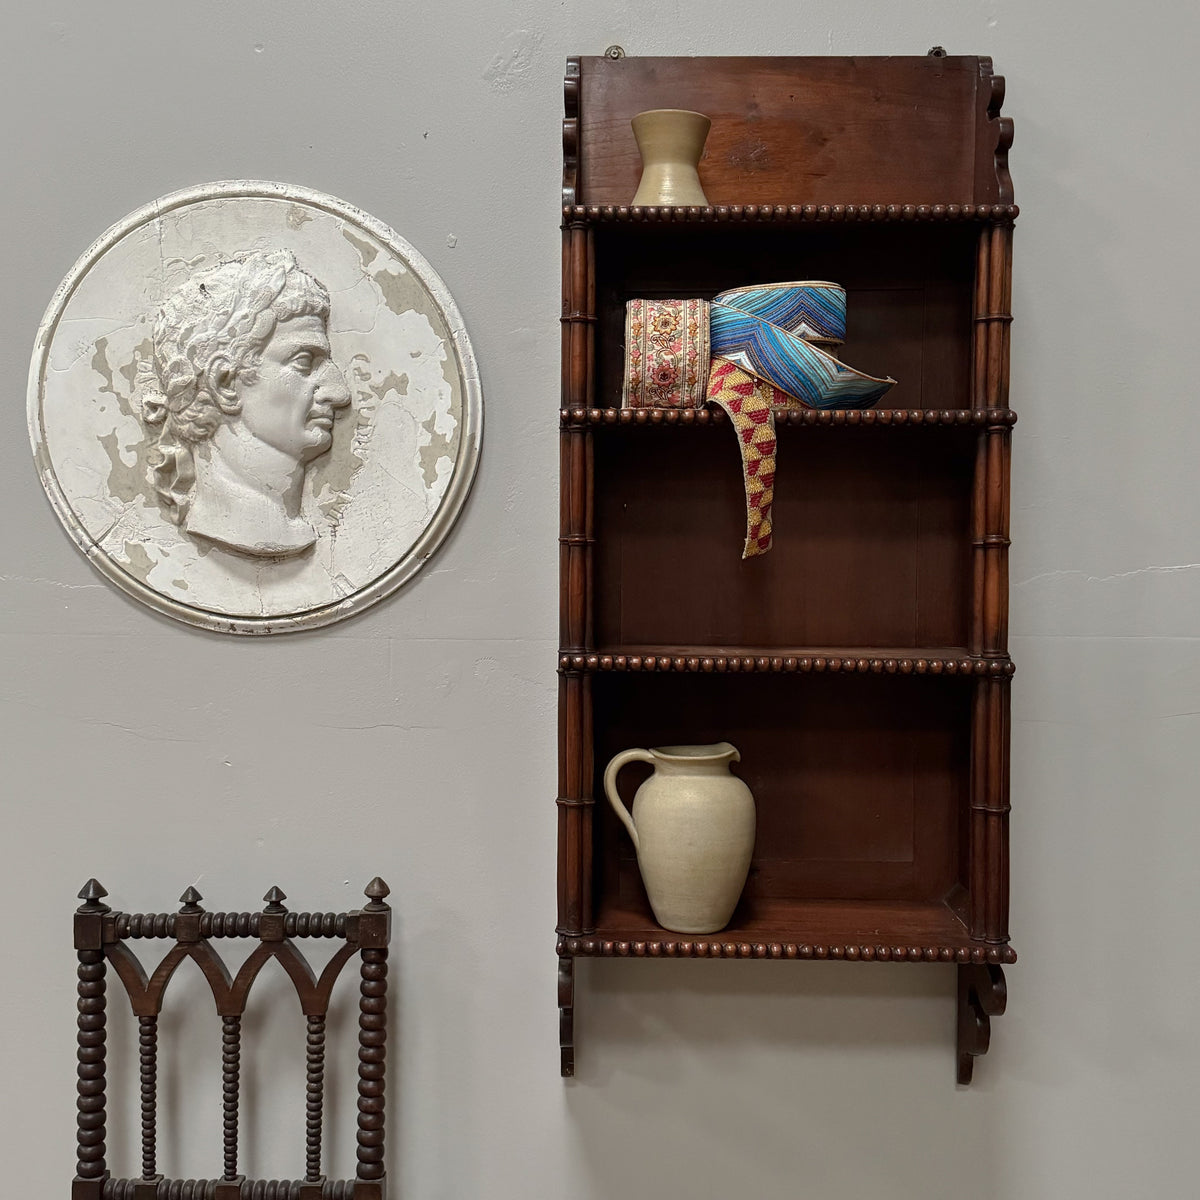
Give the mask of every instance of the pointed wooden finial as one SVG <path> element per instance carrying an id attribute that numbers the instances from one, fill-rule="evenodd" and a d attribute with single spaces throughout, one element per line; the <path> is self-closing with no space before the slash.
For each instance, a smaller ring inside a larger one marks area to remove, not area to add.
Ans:
<path id="1" fill-rule="evenodd" d="M 276 885 L 267 892 L 263 898 L 267 906 L 264 911 L 271 913 L 282 913 L 287 911 L 282 903 L 287 897 L 285 893 Z"/>
<path id="2" fill-rule="evenodd" d="M 102 898 L 108 894 L 105 888 L 93 877 L 88 880 L 78 893 L 78 897 L 85 902 L 78 911 L 87 912 L 110 911 L 108 906 L 102 903 Z"/>
<path id="3" fill-rule="evenodd" d="M 364 893 L 370 902 L 366 907 L 370 909 L 378 909 L 386 907 L 383 902 L 390 893 L 390 888 L 381 877 L 377 876 L 364 888 Z"/>
<path id="4" fill-rule="evenodd" d="M 203 898 L 194 886 L 190 886 L 183 894 L 180 898 L 182 907 L 180 911 L 185 912 L 192 913 L 200 911 L 199 903 Z"/>

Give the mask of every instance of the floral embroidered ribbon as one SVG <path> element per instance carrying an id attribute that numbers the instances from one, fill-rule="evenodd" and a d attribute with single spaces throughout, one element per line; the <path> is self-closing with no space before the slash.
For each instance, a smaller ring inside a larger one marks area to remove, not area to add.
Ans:
<path id="1" fill-rule="evenodd" d="M 710 356 L 708 301 L 698 299 L 668 300 L 633 299 L 626 304 L 625 367 L 622 402 L 624 408 L 661 407 L 703 407 L 705 399 Z"/>

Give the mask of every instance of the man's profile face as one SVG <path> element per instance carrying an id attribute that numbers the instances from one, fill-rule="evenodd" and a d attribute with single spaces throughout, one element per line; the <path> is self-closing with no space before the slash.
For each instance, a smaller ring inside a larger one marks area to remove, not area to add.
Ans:
<path id="1" fill-rule="evenodd" d="M 239 375 L 236 385 L 241 406 L 240 419 L 252 435 L 302 464 L 310 462 L 330 448 L 335 411 L 349 404 L 350 396 L 343 375 L 330 358 L 330 349 L 325 322 L 320 316 L 306 315 L 279 322 L 261 357 L 254 382 L 248 382 Z"/>

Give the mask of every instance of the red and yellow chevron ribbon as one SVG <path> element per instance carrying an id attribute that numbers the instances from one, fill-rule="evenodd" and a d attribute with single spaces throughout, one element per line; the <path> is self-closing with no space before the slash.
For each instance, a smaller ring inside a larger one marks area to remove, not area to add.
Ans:
<path id="1" fill-rule="evenodd" d="M 772 544 L 772 509 L 776 463 L 776 434 L 772 412 L 773 407 L 803 407 L 798 401 L 767 382 L 749 373 L 728 359 L 715 357 L 711 361 L 706 401 L 719 405 L 729 416 L 737 435 L 742 461 L 746 500 L 747 526 L 742 558 L 760 555 L 768 551 Z"/>

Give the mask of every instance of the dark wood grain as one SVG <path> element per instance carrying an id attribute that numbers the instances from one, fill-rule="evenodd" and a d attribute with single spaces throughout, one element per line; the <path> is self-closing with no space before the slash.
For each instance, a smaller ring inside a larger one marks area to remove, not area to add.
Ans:
<path id="1" fill-rule="evenodd" d="M 924 430 L 920 447 L 890 431 L 861 429 L 841 437 L 832 429 L 822 440 L 780 429 L 775 492 L 775 546 L 770 554 L 743 562 L 744 496 L 733 430 L 644 429 L 634 438 L 598 442 L 597 465 L 595 633 L 600 647 L 678 643 L 700 646 L 966 646 L 968 637 L 970 500 L 973 432 L 955 427 Z"/>
<path id="2" fill-rule="evenodd" d="M 989 60 L 971 56 L 940 57 L 670 58 L 581 58 L 577 96 L 577 184 L 572 190 L 581 204 L 629 204 L 640 178 L 641 162 L 630 126 L 633 115 L 646 109 L 669 107 L 703 111 L 713 121 L 700 165 L 700 179 L 711 204 L 937 204 L 949 200 L 982 203 L 1011 203 L 1004 138 Z"/>

